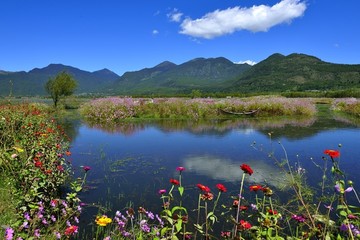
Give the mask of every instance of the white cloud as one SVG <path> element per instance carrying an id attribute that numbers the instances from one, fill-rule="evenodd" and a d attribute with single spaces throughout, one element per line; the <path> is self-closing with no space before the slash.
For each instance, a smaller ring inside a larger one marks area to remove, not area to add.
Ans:
<path id="1" fill-rule="evenodd" d="M 167 16 L 170 20 L 171 21 L 176 22 L 180 22 L 182 17 L 183 13 L 179 12 L 178 9 L 175 8 L 171 11 L 173 12 L 168 13 Z"/>
<path id="2" fill-rule="evenodd" d="M 159 31 L 155 29 L 152 31 L 153 36 L 154 35 L 160 34 L 159 33 Z"/>
<path id="3" fill-rule="evenodd" d="M 233 62 L 236 64 L 245 64 L 245 63 L 252 66 L 256 64 L 257 64 L 257 63 L 251 60 L 247 60 L 243 61 Z"/>
<path id="4" fill-rule="evenodd" d="M 186 18 L 181 24 L 181 29 L 180 33 L 196 37 L 206 38 L 209 39 L 242 30 L 247 30 L 252 32 L 267 31 L 272 27 L 284 23 L 290 23 L 295 18 L 302 16 L 306 8 L 306 4 L 298 0 L 282 0 L 282 1 L 272 6 L 261 5 L 248 8 L 240 8 L 239 6 L 222 10 L 218 10 L 208 13 L 201 18 L 193 20 L 190 18 Z"/>

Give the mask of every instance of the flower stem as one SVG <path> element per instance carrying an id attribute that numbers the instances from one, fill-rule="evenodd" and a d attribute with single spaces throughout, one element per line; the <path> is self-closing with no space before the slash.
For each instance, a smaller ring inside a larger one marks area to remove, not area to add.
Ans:
<path id="1" fill-rule="evenodd" d="M 236 224 L 234 230 L 234 236 L 236 236 L 237 232 L 238 225 L 239 219 L 240 208 L 241 202 L 241 195 L 243 188 L 245 176 L 245 173 L 243 173 L 240 187 L 239 198 L 237 210 L 236 219 Z"/>

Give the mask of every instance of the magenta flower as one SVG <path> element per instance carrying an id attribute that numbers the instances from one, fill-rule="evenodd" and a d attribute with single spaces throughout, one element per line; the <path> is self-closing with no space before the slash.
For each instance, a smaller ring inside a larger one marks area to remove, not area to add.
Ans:
<path id="1" fill-rule="evenodd" d="M 12 240 L 13 238 L 14 230 L 11 228 L 6 228 L 5 233 L 5 239 L 8 240 Z"/>
<path id="2" fill-rule="evenodd" d="M 157 192 L 161 195 L 162 195 L 166 193 L 166 189 L 161 189 Z"/>
<path id="3" fill-rule="evenodd" d="M 83 170 L 86 172 L 87 172 L 92 169 L 91 168 L 90 166 L 83 166 Z"/>
<path id="4" fill-rule="evenodd" d="M 186 169 L 183 167 L 177 167 L 176 170 L 180 172 L 180 173 Z"/>
<path id="5" fill-rule="evenodd" d="M 292 215 L 292 217 L 291 218 L 300 223 L 307 221 L 306 220 L 306 218 L 304 216 L 300 215 Z"/>

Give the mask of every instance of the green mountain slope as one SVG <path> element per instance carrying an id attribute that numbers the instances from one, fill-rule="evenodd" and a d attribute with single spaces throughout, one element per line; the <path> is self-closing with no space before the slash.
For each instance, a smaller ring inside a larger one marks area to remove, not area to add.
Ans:
<path id="1" fill-rule="evenodd" d="M 360 64 L 355 65 L 335 64 L 322 61 L 315 57 L 303 54 L 291 54 L 287 56 L 279 54 L 274 54 L 263 61 L 255 65 L 239 77 L 238 80 L 228 82 L 225 91 L 235 90 L 236 91 L 255 92 L 278 91 L 293 91 L 316 90 L 335 90 L 360 87 Z"/>
<path id="2" fill-rule="evenodd" d="M 20 71 L 22 72 L 14 72 L 0 71 L 0 95 L 5 96 L 9 95 L 11 91 L 13 96 L 24 96 L 45 95 L 44 84 L 52 77 L 56 76 L 60 71 L 65 71 L 72 75 L 78 82 L 78 87 L 75 93 L 103 92 L 105 88 L 115 81 L 120 76 L 107 69 L 91 72 L 84 71 L 73 67 L 60 64 L 51 64 L 43 68 L 36 68 L 28 72 Z"/>
<path id="3" fill-rule="evenodd" d="M 222 57 L 218 58 L 197 58 L 179 65 L 168 62 L 160 64 L 154 67 L 134 72 L 127 72 L 114 84 L 114 91 L 121 94 L 126 93 L 146 94 L 159 93 L 186 93 L 190 92 L 194 89 L 202 90 L 211 88 L 216 88 L 226 81 L 233 80 L 237 78 L 242 73 L 252 66 L 245 64 L 235 64 L 225 58 Z"/>

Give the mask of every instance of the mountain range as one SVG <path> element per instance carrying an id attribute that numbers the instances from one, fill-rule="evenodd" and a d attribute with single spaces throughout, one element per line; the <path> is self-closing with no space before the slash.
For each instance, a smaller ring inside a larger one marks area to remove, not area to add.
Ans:
<path id="1" fill-rule="evenodd" d="M 223 57 L 213 58 L 196 58 L 178 65 L 169 61 L 165 61 L 151 68 L 146 68 L 136 71 L 126 72 L 121 76 L 107 69 L 91 72 L 86 71 L 70 66 L 59 64 L 51 64 L 43 68 L 36 68 L 29 71 L 11 72 L 0 69 L 0 96 L 39 96 L 46 95 L 44 84 L 61 71 L 65 71 L 72 75 L 78 82 L 77 94 L 135 95 L 166 94 L 187 94 L 194 90 L 198 90 L 205 93 L 232 93 L 300 91 L 326 90 L 356 88 L 360 88 L 360 64 L 338 64 L 325 62 L 316 57 L 303 54 L 294 53 L 286 56 L 276 53 L 253 66 L 246 64 L 236 64 Z"/>

